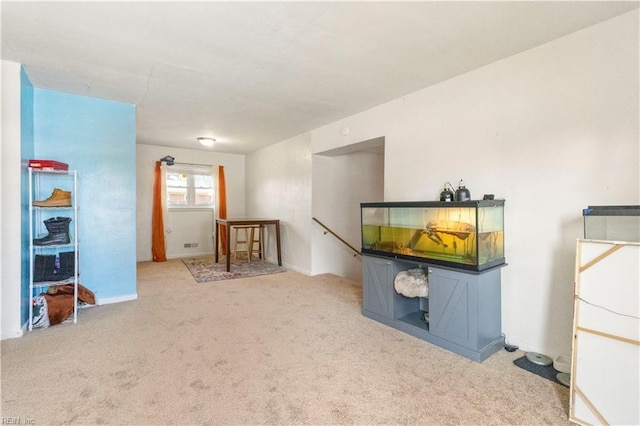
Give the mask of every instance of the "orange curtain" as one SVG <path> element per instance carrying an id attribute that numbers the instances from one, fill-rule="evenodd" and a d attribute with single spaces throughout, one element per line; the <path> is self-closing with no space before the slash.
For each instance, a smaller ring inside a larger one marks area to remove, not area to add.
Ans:
<path id="1" fill-rule="evenodd" d="M 218 198 L 219 203 L 218 212 L 218 217 L 222 219 L 227 218 L 226 191 L 226 184 L 225 182 L 224 167 L 219 165 L 218 170 Z M 221 247 L 221 251 L 223 255 L 226 255 L 226 226 L 220 225 L 219 236 Z"/>
<path id="2" fill-rule="evenodd" d="M 156 161 L 154 176 L 153 198 L 152 221 L 152 260 L 155 262 L 166 262 L 166 258 L 164 232 L 162 201 L 162 182 L 161 161 Z"/>

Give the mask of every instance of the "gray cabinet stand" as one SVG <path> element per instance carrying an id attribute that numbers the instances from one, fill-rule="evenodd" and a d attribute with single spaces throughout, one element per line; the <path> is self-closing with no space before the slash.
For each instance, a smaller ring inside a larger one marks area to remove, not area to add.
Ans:
<path id="1" fill-rule="evenodd" d="M 366 255 L 364 259 L 364 286 L 363 315 L 477 362 L 481 362 L 505 345 L 501 330 L 501 266 L 480 272 L 475 272 L 432 265 L 428 263 Z M 397 293 L 394 288 L 394 279 L 399 272 L 413 268 L 421 268 L 428 272 L 429 294 L 427 298 L 410 298 Z"/>

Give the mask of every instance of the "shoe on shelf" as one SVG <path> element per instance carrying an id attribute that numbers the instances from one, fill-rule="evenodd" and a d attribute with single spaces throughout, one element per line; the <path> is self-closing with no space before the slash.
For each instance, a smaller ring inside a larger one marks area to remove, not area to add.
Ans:
<path id="1" fill-rule="evenodd" d="M 68 217 L 57 217 L 45 220 L 44 223 L 49 233 L 45 237 L 33 239 L 33 245 L 37 246 L 60 245 L 70 244 L 69 225 L 72 219 Z"/>
<path id="2" fill-rule="evenodd" d="M 71 196 L 71 191 L 65 191 L 55 187 L 50 197 L 45 200 L 39 201 L 34 201 L 32 205 L 39 207 L 72 207 Z"/>

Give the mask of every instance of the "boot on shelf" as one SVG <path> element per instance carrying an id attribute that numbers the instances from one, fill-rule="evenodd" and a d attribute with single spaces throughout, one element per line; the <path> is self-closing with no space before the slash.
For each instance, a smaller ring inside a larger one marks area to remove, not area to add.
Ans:
<path id="1" fill-rule="evenodd" d="M 56 269 L 55 265 L 56 257 L 55 255 L 35 255 L 34 261 L 33 282 L 37 282 L 50 281 L 52 276 L 54 276 Z"/>
<path id="2" fill-rule="evenodd" d="M 34 201 L 32 205 L 39 207 L 72 207 L 71 196 L 71 191 L 65 191 L 55 187 L 50 197 L 45 200 L 39 201 Z"/>
<path id="3" fill-rule="evenodd" d="M 49 234 L 42 238 L 37 238 L 33 240 L 33 244 L 37 246 L 59 245 L 68 244 L 70 243 L 69 228 L 69 223 L 71 222 L 71 218 L 67 217 L 56 217 L 44 221 L 44 223 L 49 233 Z"/>
<path id="4" fill-rule="evenodd" d="M 75 254 L 74 250 L 69 252 L 60 252 L 59 254 L 60 266 L 57 272 L 57 280 L 65 280 L 74 276 L 75 274 Z"/>

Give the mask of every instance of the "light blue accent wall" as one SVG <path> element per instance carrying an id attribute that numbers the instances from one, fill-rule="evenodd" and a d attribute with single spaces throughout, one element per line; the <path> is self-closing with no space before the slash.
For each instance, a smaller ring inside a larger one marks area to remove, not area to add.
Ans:
<path id="1" fill-rule="evenodd" d="M 33 158 L 34 150 L 34 88 L 25 72 L 23 67 L 21 67 L 21 88 L 20 97 L 21 115 L 20 119 L 21 133 L 21 157 L 23 165 L 20 178 L 21 184 L 21 204 L 22 208 L 21 213 L 21 249 L 21 324 L 25 324 L 28 320 L 30 298 L 29 291 L 29 269 L 30 265 L 29 252 L 29 213 L 28 206 L 29 202 L 28 183 L 28 159 Z"/>
<path id="2" fill-rule="evenodd" d="M 78 219 L 80 247 L 79 256 L 80 283 L 95 293 L 97 300 L 136 295 L 136 236 L 135 105 L 45 90 L 35 88 L 35 156 L 40 159 L 51 159 L 68 163 L 70 168 L 78 171 L 78 193 L 76 197 L 79 206 Z"/>

